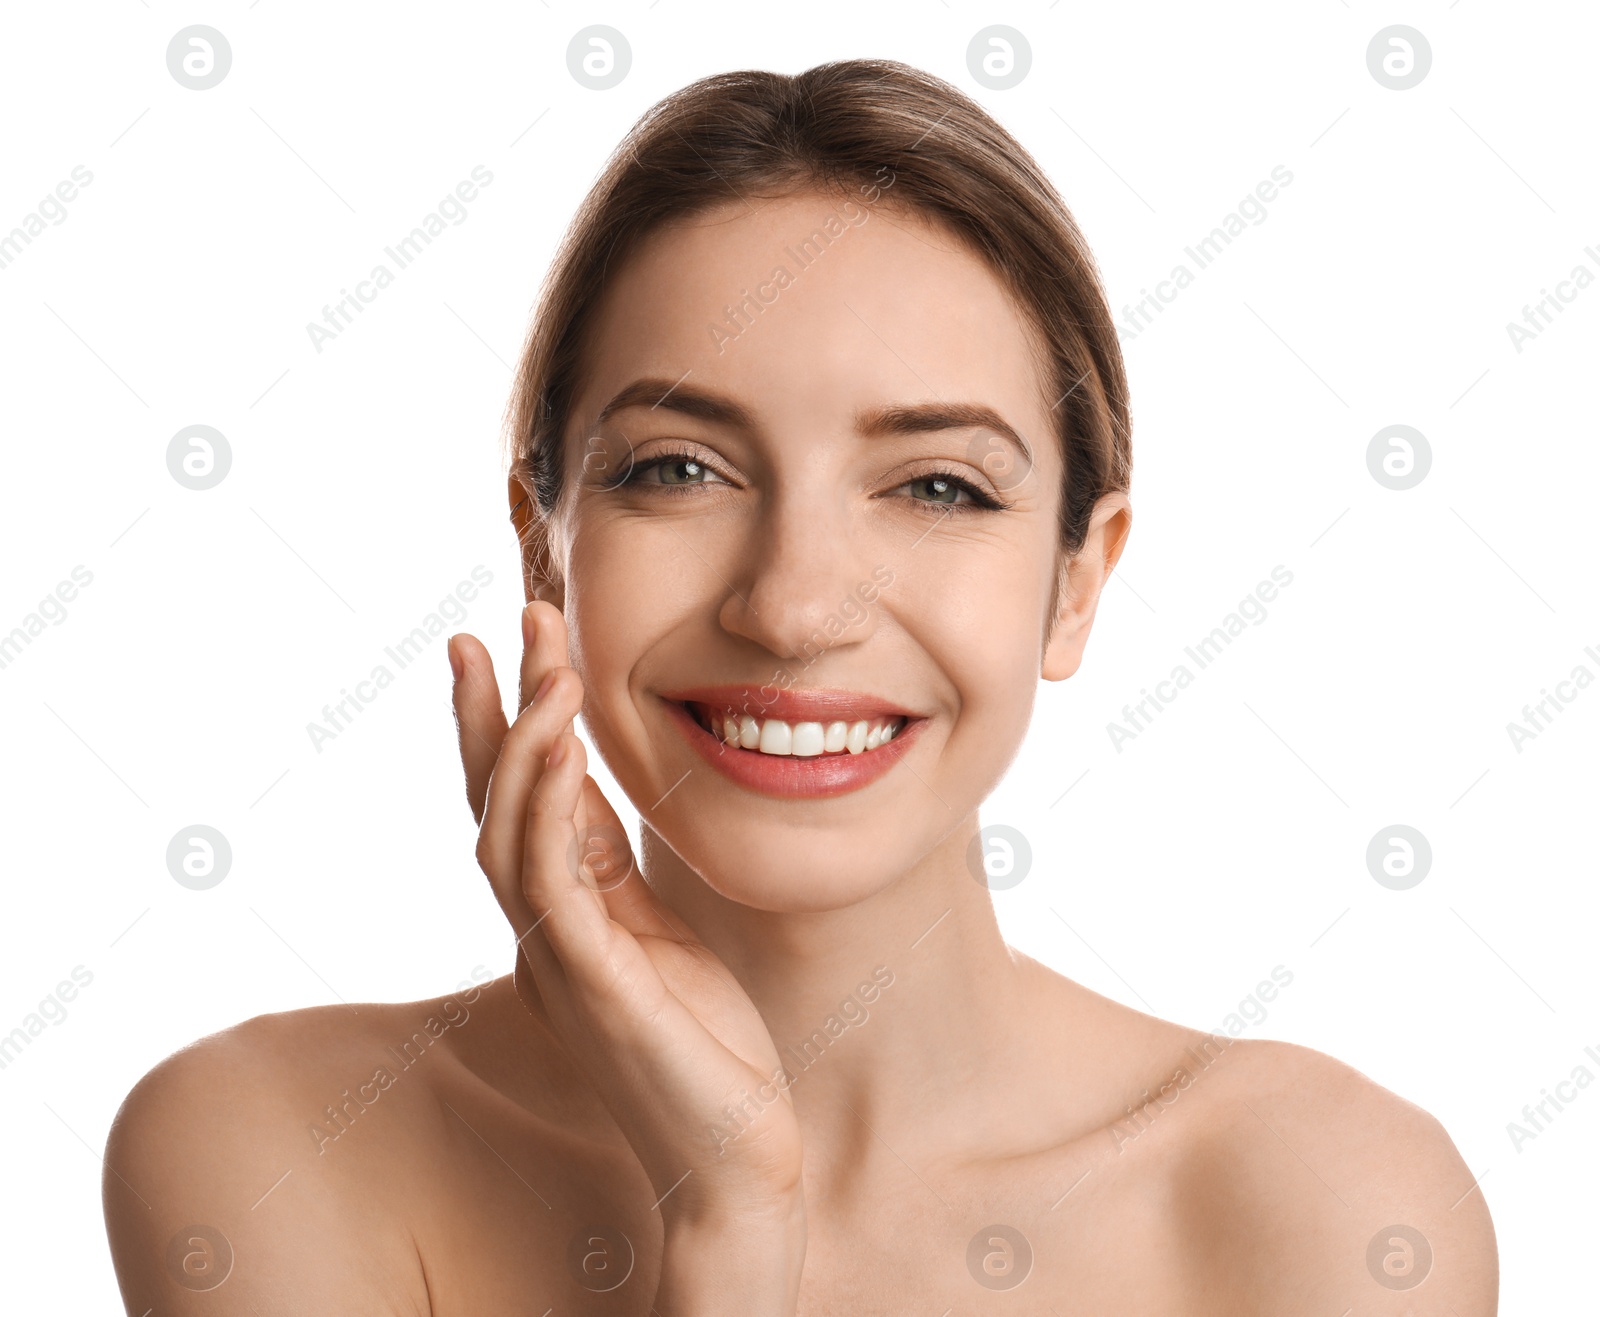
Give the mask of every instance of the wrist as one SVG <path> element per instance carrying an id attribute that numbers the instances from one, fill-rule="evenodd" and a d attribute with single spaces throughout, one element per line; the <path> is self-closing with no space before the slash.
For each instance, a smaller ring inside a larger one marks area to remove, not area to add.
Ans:
<path id="1" fill-rule="evenodd" d="M 792 1317 L 796 1307 L 807 1242 L 804 1196 L 797 1190 L 786 1198 L 746 1202 L 684 1203 L 664 1219 L 662 1266 L 654 1308 L 663 1317 Z"/>
<path id="2" fill-rule="evenodd" d="M 806 1204 L 802 1189 L 798 1186 L 784 1191 L 745 1195 L 726 1194 L 673 1196 L 661 1204 L 665 1239 L 714 1241 L 720 1237 L 747 1236 L 770 1239 L 804 1239 L 806 1235 Z"/>

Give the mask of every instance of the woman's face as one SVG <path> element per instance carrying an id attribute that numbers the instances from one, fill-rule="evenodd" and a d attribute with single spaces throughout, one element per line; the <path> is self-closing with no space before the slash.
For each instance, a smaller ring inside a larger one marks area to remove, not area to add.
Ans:
<path id="1" fill-rule="evenodd" d="M 776 911 L 832 910 L 871 896 L 945 844 L 964 847 L 969 829 L 951 837 L 996 784 L 1024 736 L 1042 667 L 1071 672 L 1093 609 L 1051 641 L 1062 463 L 1047 389 L 1024 316 L 990 268 L 947 232 L 877 204 L 810 191 L 718 210 L 657 231 L 616 273 L 590 327 L 583 384 L 566 435 L 566 493 L 553 531 L 554 601 L 564 609 L 591 739 L 647 824 L 718 893 L 745 905 Z M 853 752 L 893 711 L 905 721 L 888 743 Z"/>

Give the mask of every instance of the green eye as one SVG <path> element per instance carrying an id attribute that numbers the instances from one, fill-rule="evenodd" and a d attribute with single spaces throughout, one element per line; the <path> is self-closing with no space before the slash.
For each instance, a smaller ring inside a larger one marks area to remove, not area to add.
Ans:
<path id="1" fill-rule="evenodd" d="M 625 486 L 653 486 L 678 489 L 698 485 L 727 484 L 714 471 L 692 454 L 685 452 L 667 452 L 632 464 L 608 484 L 608 488 L 616 489 Z"/>
<path id="2" fill-rule="evenodd" d="M 954 504 L 958 502 L 960 493 L 969 488 L 956 481 L 942 476 L 933 475 L 918 478 L 908 482 L 907 487 L 915 491 L 920 487 L 927 490 L 926 494 L 919 493 L 915 495 L 927 501 L 945 504 Z"/>
<path id="3" fill-rule="evenodd" d="M 962 513 L 974 513 L 1005 508 L 1009 505 L 952 472 L 935 471 L 911 479 L 899 488 L 910 492 L 913 501 L 926 510 L 937 511 L 944 516 L 947 512 Z"/>
<path id="4" fill-rule="evenodd" d="M 657 461 L 650 466 L 660 473 L 660 484 L 680 484 L 703 483 L 706 470 L 698 461 L 692 459 L 670 460 Z"/>

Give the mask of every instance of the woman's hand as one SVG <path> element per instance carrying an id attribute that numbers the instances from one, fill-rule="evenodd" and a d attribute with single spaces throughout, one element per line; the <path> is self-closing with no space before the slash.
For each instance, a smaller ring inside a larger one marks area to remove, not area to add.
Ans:
<path id="1" fill-rule="evenodd" d="M 551 1030 L 613 1115 L 655 1187 L 670 1239 L 674 1223 L 700 1238 L 737 1219 L 752 1227 L 765 1219 L 790 1243 L 803 1227 L 800 1135 L 788 1094 L 772 1082 L 782 1067 L 760 1014 L 726 967 L 647 887 L 619 819 L 586 770 L 586 750 L 570 728 L 583 702 L 583 685 L 568 661 L 565 621 L 554 605 L 536 600 L 523 613 L 524 650 L 518 716 L 508 730 L 491 659 L 482 644 L 464 632 L 450 638 L 454 701 L 469 800 L 480 827 L 477 856 L 520 943 L 514 978 L 519 997 Z"/>

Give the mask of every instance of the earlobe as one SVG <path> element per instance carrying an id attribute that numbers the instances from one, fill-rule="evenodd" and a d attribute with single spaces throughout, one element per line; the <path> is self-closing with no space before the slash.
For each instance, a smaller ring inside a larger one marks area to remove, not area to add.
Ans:
<path id="1" fill-rule="evenodd" d="M 1099 591 L 1098 585 L 1090 587 L 1092 597 L 1086 597 L 1083 589 L 1081 559 L 1081 554 L 1067 563 L 1060 573 L 1061 584 L 1050 620 L 1050 628 L 1041 662 L 1041 680 L 1060 681 L 1074 675 L 1080 666 L 1087 639 L 1088 628 L 1093 618 Z"/>
<path id="2" fill-rule="evenodd" d="M 1053 681 L 1065 680 L 1079 670 L 1102 592 L 1123 551 L 1131 526 L 1131 506 L 1125 494 L 1118 492 L 1101 497 L 1095 508 L 1082 548 L 1057 571 L 1059 585 L 1041 664 L 1041 679 Z"/>

